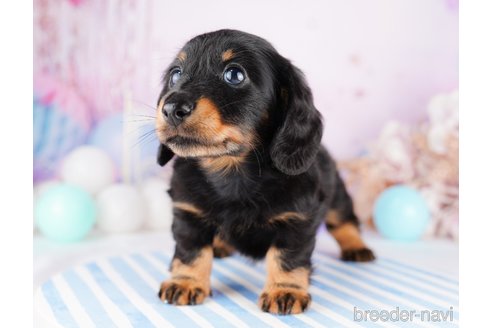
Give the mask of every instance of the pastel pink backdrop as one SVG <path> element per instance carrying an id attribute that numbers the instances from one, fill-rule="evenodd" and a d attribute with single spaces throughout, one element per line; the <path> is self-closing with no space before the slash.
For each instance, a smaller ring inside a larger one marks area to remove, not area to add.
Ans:
<path id="1" fill-rule="evenodd" d="M 425 118 L 427 103 L 434 94 L 454 90 L 458 85 L 458 0 L 389 0 L 259 1 L 191 0 L 187 1 L 49 0 L 34 0 L 34 64 L 36 76 L 47 74 L 56 78 L 77 90 L 85 101 L 93 122 L 122 110 L 124 97 L 129 95 L 135 108 L 150 115 L 159 92 L 161 73 L 181 46 L 190 38 L 198 34 L 222 28 L 240 29 L 266 38 L 284 55 L 304 71 L 313 90 L 317 108 L 323 113 L 325 121 L 324 142 L 339 159 L 360 154 L 369 140 L 376 137 L 384 124 L 391 119 L 415 123 Z"/>

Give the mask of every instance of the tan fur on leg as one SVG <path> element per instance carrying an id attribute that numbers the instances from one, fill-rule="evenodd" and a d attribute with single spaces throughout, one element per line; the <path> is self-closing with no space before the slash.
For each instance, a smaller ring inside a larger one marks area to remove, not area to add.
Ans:
<path id="1" fill-rule="evenodd" d="M 235 250 L 233 246 L 228 243 L 218 236 L 215 236 L 213 242 L 213 251 L 214 257 L 219 258 L 227 257 L 233 254 Z"/>
<path id="2" fill-rule="evenodd" d="M 211 294 L 210 285 L 210 278 L 213 256 L 212 247 L 208 246 L 203 248 L 193 262 L 189 264 L 184 264 L 180 259 L 174 259 L 171 266 L 171 278 L 161 284 L 161 289 L 158 296 L 165 302 L 170 304 L 183 305 L 189 304 L 190 305 L 201 304 L 207 296 Z"/>
<path id="3" fill-rule="evenodd" d="M 268 250 L 266 257 L 267 271 L 267 277 L 265 286 L 259 300 L 259 306 L 263 311 L 278 314 L 296 314 L 304 312 L 310 303 L 311 297 L 307 291 L 309 284 L 309 280 L 310 270 L 303 268 L 297 268 L 290 271 L 282 270 L 280 257 L 281 253 L 277 248 L 273 247 Z"/>
<path id="4" fill-rule="evenodd" d="M 342 255 L 341 256 L 342 260 L 350 261 L 363 262 L 371 261 L 375 259 L 373 252 L 366 246 L 361 237 L 359 231 L 357 227 L 351 223 L 344 223 L 336 228 L 330 230 L 330 232 L 336 240 L 340 246 Z"/>

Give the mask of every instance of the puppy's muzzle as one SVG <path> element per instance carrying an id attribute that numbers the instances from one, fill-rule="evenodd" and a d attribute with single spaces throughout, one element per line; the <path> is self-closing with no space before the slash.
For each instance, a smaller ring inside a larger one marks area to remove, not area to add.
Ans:
<path id="1" fill-rule="evenodd" d="M 176 97 L 178 96 L 171 95 L 166 101 L 162 109 L 163 115 L 165 116 L 168 123 L 176 127 L 182 123 L 192 112 L 194 108 L 194 103 L 187 101 L 181 97 Z"/>

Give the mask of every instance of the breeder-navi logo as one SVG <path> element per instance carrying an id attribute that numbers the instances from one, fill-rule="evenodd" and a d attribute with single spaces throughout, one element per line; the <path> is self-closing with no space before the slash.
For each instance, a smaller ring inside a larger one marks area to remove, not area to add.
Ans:
<path id="1" fill-rule="evenodd" d="M 448 311 L 436 310 L 420 310 L 422 311 L 400 309 L 398 306 L 392 311 L 384 310 L 361 310 L 354 306 L 354 321 L 358 322 L 365 321 L 370 321 L 375 322 L 379 321 L 384 322 L 390 321 L 395 322 L 399 321 L 402 322 L 412 322 L 416 321 L 427 322 L 453 322 L 453 307 L 451 306 Z"/>

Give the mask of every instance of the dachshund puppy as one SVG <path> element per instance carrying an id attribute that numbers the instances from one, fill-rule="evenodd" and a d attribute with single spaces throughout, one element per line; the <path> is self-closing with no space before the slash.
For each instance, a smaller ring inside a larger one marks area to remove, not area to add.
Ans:
<path id="1" fill-rule="evenodd" d="M 165 73 L 163 89 L 158 100 L 156 131 L 161 144 L 157 162 L 163 166 L 175 155 L 174 170 L 169 193 L 172 198 L 174 215 L 172 229 L 176 245 L 175 252 L 171 265 L 171 278 L 162 283 L 159 296 L 164 302 L 179 305 L 201 304 L 210 293 L 210 276 L 213 257 L 224 257 L 235 251 L 255 259 L 266 259 L 267 277 L 258 305 L 264 311 L 279 314 L 294 314 L 304 312 L 312 300 L 308 291 L 312 264 L 311 259 L 318 227 L 324 223 L 340 245 L 342 261 L 371 261 L 376 257 L 361 239 L 351 200 L 337 171 L 335 163 L 320 142 L 322 135 L 322 117 L 314 106 L 311 92 L 300 70 L 275 50 L 272 45 L 260 37 L 234 30 L 220 30 L 198 36 L 189 41 L 178 54 Z"/>

